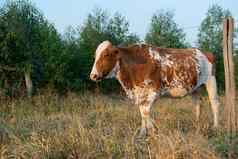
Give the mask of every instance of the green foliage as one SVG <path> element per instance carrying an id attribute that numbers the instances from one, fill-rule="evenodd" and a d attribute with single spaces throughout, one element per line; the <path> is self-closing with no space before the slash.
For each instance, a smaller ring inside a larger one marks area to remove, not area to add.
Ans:
<path id="1" fill-rule="evenodd" d="M 1 51 L 0 53 L 1 65 L 14 66 L 12 67 L 18 68 L 23 71 L 27 69 L 31 69 L 32 65 L 32 61 L 37 54 L 39 54 L 39 48 L 38 43 L 40 39 L 40 30 L 44 23 L 44 19 L 41 13 L 29 2 L 24 0 L 22 1 L 9 1 L 2 7 L 0 11 L 1 41 L 0 47 Z"/>
<path id="2" fill-rule="evenodd" d="M 215 54 L 216 58 L 216 75 L 218 86 L 220 90 L 224 90 L 224 82 L 225 84 L 224 74 L 223 53 L 222 41 L 223 37 L 223 32 L 222 23 L 224 18 L 230 16 L 231 16 L 231 14 L 228 10 L 224 10 L 224 9 L 217 5 L 214 5 L 208 9 L 205 19 L 202 22 L 199 31 L 198 38 L 198 42 L 199 48 L 203 51 L 209 51 Z"/>
<path id="3" fill-rule="evenodd" d="M 82 61 L 80 59 L 80 52 L 79 48 L 80 48 L 78 40 L 79 36 L 79 32 L 78 30 L 71 27 L 68 27 L 65 32 L 62 38 L 63 46 L 63 50 L 64 58 L 61 59 L 65 61 L 61 63 L 61 64 L 65 63 L 63 67 L 63 71 L 64 70 L 60 75 L 63 77 L 59 77 L 63 79 L 61 87 L 63 88 L 61 89 L 70 88 L 68 89 L 80 90 L 84 89 L 84 86 L 83 81 L 81 78 L 80 66 Z"/>
<path id="4" fill-rule="evenodd" d="M 23 82 L 23 73 L 27 71 L 31 72 L 32 79 L 35 86 L 39 87 L 43 84 L 50 83 L 57 87 L 61 85 L 65 85 L 67 87 L 65 79 L 65 72 L 67 72 L 68 65 L 70 56 L 66 55 L 66 53 L 60 35 L 52 24 L 51 24 L 46 20 L 41 12 L 32 4 L 26 0 L 20 0 L 18 1 L 8 1 L 0 10 L 0 62 L 1 80 L 7 80 L 10 84 L 7 89 L 13 87 L 16 83 Z M 1 87 L 7 87 L 6 85 L 2 84 Z"/>
<path id="5" fill-rule="evenodd" d="M 229 158 L 229 153 L 232 152 L 233 159 L 234 157 L 235 159 L 238 155 L 238 147 L 237 140 L 238 142 L 238 137 L 237 135 L 232 137 L 227 134 L 223 134 L 223 136 L 214 137 L 210 139 L 210 140 L 215 147 L 216 151 L 221 154 L 222 158 Z M 230 138 L 232 142 L 231 145 L 228 143 L 229 139 Z M 232 151 L 229 151 L 230 150 Z"/>
<path id="6" fill-rule="evenodd" d="M 163 11 L 158 11 L 153 15 L 151 20 L 149 32 L 146 35 L 145 40 L 146 42 L 157 46 L 169 48 L 184 48 L 188 46 L 188 45 L 185 40 L 185 34 L 182 29 L 183 28 L 179 28 L 178 23 L 177 25 L 173 18 L 174 17 L 174 13 L 170 11 L 165 11 L 161 10 Z"/>
<path id="7" fill-rule="evenodd" d="M 2 69 L 4 80 L 10 80 L 10 87 L 14 87 L 15 84 L 19 82 L 22 77 L 24 72 L 28 72 L 32 73 L 34 66 L 40 58 L 41 56 L 41 51 L 39 45 L 40 41 L 42 40 L 41 35 L 41 28 L 44 26 L 45 22 L 44 18 L 41 12 L 39 12 L 37 8 L 28 1 L 26 0 L 21 0 L 17 1 L 7 1 L 5 5 L 0 8 L 0 60 L 0 66 Z M 9 75 L 8 71 L 15 71 Z M 8 79 L 6 79 L 6 74 L 8 74 Z"/>
<path id="8" fill-rule="evenodd" d="M 19 82 L 23 75 L 19 76 L 19 75 L 26 71 L 33 72 L 33 69 L 35 62 L 40 55 L 39 48 L 38 44 L 40 39 L 40 29 L 44 22 L 42 14 L 28 1 L 8 1 L 0 10 L 0 54 L 0 65 L 3 70 L 5 70 L 1 72 L 4 74 L 5 78 L 4 80 L 10 80 L 12 81 L 10 85 L 12 86 Z M 8 71 L 15 71 L 9 75 Z M 9 76 L 6 79 L 6 74 Z M 17 78 L 12 78 L 17 75 Z"/>
<path id="9" fill-rule="evenodd" d="M 120 13 L 116 12 L 113 17 L 109 19 L 109 22 L 107 26 L 107 31 L 106 31 L 109 36 L 110 37 L 108 37 L 113 44 L 120 45 L 128 45 L 134 43 L 139 42 L 139 37 L 135 34 L 129 33 L 129 23 L 126 19 L 126 18 L 121 15 Z"/>
<path id="10" fill-rule="evenodd" d="M 41 43 L 42 51 L 43 54 L 42 59 L 44 66 L 44 80 L 46 84 L 48 83 L 55 87 L 59 88 L 63 86 L 67 87 L 67 82 L 65 79 L 65 74 L 68 70 L 68 66 L 69 60 L 71 56 L 67 54 L 65 45 L 63 40 L 62 40 L 60 35 L 52 24 L 47 23 L 45 26 Z"/>

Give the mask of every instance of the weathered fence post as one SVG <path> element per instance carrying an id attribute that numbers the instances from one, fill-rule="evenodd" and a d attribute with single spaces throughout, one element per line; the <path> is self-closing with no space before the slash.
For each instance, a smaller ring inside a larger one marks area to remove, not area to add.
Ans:
<path id="1" fill-rule="evenodd" d="M 224 19 L 223 26 L 223 52 L 224 58 L 225 78 L 225 112 L 227 117 L 227 121 L 228 143 L 230 145 L 229 154 L 229 158 L 232 158 L 232 152 L 233 148 L 232 139 L 236 134 L 236 125 L 237 127 L 235 104 L 235 85 L 234 70 L 233 53 L 232 55 L 233 49 L 233 35 L 234 25 L 234 21 L 232 17 L 231 17 Z"/>
<path id="2" fill-rule="evenodd" d="M 31 77 L 31 73 L 28 71 L 27 70 L 24 74 L 25 78 L 25 82 L 27 91 L 27 95 L 30 99 L 32 97 L 33 91 L 33 85 Z"/>

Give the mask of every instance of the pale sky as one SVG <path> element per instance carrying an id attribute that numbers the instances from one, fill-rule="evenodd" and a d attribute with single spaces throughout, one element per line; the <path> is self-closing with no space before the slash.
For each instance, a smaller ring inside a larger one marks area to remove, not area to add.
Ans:
<path id="1" fill-rule="evenodd" d="M 238 20 L 238 0 L 147 0 L 145 1 L 139 0 L 83 0 L 33 0 L 32 1 L 44 14 L 47 19 L 52 23 L 53 23 L 60 33 L 63 33 L 66 28 L 71 25 L 73 26 L 77 26 L 81 25 L 89 13 L 96 7 L 100 8 L 105 9 L 110 13 L 119 12 L 129 21 L 130 25 L 130 31 L 136 33 L 143 39 L 145 35 L 149 28 L 150 20 L 152 16 L 157 10 L 164 9 L 168 9 L 174 11 L 175 15 L 175 20 L 179 25 L 179 26 L 184 28 L 188 42 L 194 45 L 197 39 L 197 26 L 199 26 L 207 11 L 210 6 L 214 4 L 218 4 L 225 9 L 229 9 L 233 15 L 236 20 Z M 0 0 L 0 5 L 1 5 L 7 0 Z"/>

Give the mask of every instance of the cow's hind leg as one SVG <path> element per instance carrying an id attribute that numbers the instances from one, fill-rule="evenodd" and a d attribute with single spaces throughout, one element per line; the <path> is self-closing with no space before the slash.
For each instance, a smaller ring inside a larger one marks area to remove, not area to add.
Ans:
<path id="1" fill-rule="evenodd" d="M 195 105 L 196 115 L 196 120 L 199 121 L 201 112 L 200 97 L 197 92 L 194 92 L 192 95 L 192 99 L 194 107 Z"/>
<path id="2" fill-rule="evenodd" d="M 219 106 L 219 104 L 220 106 L 217 92 L 217 88 L 215 76 L 210 76 L 206 84 L 206 87 L 208 94 L 211 106 L 213 113 L 214 123 L 214 127 L 217 127 L 218 125 Z"/>

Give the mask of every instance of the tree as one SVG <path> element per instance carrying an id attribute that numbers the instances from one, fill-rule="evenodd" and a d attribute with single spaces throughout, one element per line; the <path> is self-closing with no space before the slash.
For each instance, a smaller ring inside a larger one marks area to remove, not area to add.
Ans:
<path id="1" fill-rule="evenodd" d="M 110 40 L 113 44 L 120 45 L 127 45 L 135 43 L 140 41 L 139 37 L 135 34 L 129 32 L 129 23 L 126 19 L 126 18 L 121 15 L 120 13 L 116 12 L 113 17 L 109 19 L 109 21 L 106 32 L 107 32 L 108 35 Z"/>
<path id="2" fill-rule="evenodd" d="M 57 78 L 58 79 L 63 79 L 58 82 L 57 82 L 58 87 L 63 88 L 61 89 L 69 88 L 69 89 L 78 91 L 84 89 L 83 83 L 81 77 L 81 69 L 82 62 L 80 57 L 81 55 L 80 51 L 79 38 L 79 33 L 78 29 L 74 29 L 73 27 L 69 26 L 66 30 L 62 37 L 63 45 L 63 55 L 64 55 L 61 61 L 61 65 L 63 66 L 62 71 Z"/>
<path id="3" fill-rule="evenodd" d="M 52 79 L 58 79 L 60 72 L 61 68 L 64 68 L 65 64 L 62 59 L 65 59 L 65 57 L 62 50 L 63 50 L 61 38 L 54 26 L 47 21 L 44 17 L 42 13 L 32 4 L 27 0 L 20 0 L 16 1 L 7 1 L 5 5 L 0 9 L 0 72 L 2 70 L 3 74 L 1 78 L 6 81 L 12 80 L 20 83 L 24 79 L 27 90 L 28 96 L 31 96 L 33 92 L 33 86 L 39 86 L 42 81 L 57 81 Z M 5 83 L 10 83 L 8 82 L 2 82 L 2 88 Z"/>
<path id="4" fill-rule="evenodd" d="M 2 7 L 0 12 L 1 38 L 1 45 L 0 43 L 1 49 L 0 54 L 1 62 L 1 66 L 5 68 L 9 67 L 14 68 L 19 72 L 21 72 L 24 74 L 25 82 L 27 88 L 28 96 L 32 96 L 33 85 L 31 77 L 33 65 L 33 61 L 37 58 L 39 50 L 38 44 L 39 40 L 39 31 L 44 21 L 43 15 L 29 2 L 22 0 L 17 1 L 9 1 Z"/>
<path id="5" fill-rule="evenodd" d="M 223 49 L 222 44 L 223 32 L 222 23 L 224 18 L 230 16 L 231 16 L 231 14 L 229 10 L 225 10 L 221 7 L 217 5 L 214 5 L 208 9 L 205 19 L 202 22 L 199 29 L 198 40 L 198 44 L 199 48 L 203 51 L 209 51 L 215 54 L 216 58 L 216 75 L 218 86 L 218 88 L 224 90 L 225 79 L 224 78 L 224 74 L 223 53 Z"/>
<path id="6" fill-rule="evenodd" d="M 185 34 L 182 29 L 177 25 L 173 18 L 174 16 L 173 12 L 161 10 L 162 11 L 158 11 L 153 15 L 151 20 L 149 32 L 146 35 L 145 40 L 146 42 L 157 46 L 169 48 L 184 48 L 188 46 L 188 43 L 186 43 L 185 38 Z"/>
<path id="7" fill-rule="evenodd" d="M 44 26 L 40 31 L 41 35 L 39 43 L 41 55 L 41 60 L 42 60 L 44 76 L 43 79 L 43 84 L 48 84 L 58 88 L 62 86 L 63 85 L 67 86 L 65 83 L 64 77 L 64 73 L 67 68 L 68 60 L 69 57 L 70 59 L 70 55 L 67 55 L 65 51 L 65 45 L 64 41 L 61 37 L 61 36 L 57 31 L 53 25 L 47 22 L 46 22 Z"/>

